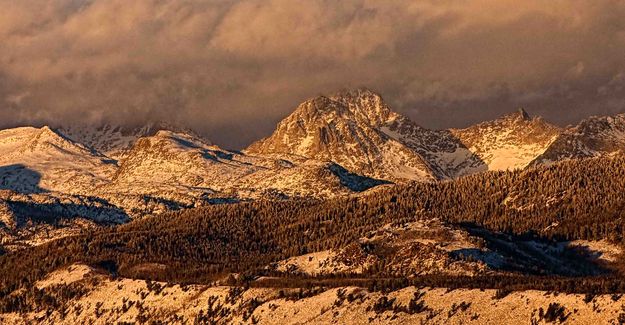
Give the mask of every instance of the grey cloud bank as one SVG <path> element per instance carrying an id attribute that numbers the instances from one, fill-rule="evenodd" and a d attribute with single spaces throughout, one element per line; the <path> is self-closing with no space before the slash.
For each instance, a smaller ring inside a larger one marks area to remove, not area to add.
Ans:
<path id="1" fill-rule="evenodd" d="M 394 109 L 431 128 L 461 127 L 511 111 L 519 106 L 559 124 L 573 123 L 590 115 L 612 114 L 625 111 L 625 2 L 613 0 L 569 1 L 399 0 L 379 1 L 273 0 L 257 1 L 145 0 L 0 0 L 0 128 L 24 124 L 105 123 L 140 124 L 147 120 L 175 121 L 204 133 L 221 146 L 239 148 L 270 133 L 276 122 L 306 98 L 340 89 L 366 86 L 381 93 Z"/>

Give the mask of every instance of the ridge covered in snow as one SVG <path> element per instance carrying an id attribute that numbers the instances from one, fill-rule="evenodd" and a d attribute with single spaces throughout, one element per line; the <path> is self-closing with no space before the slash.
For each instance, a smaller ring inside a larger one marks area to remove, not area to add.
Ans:
<path id="1" fill-rule="evenodd" d="M 41 128 L 25 127 L 4 130 L 0 131 L 0 188 L 26 192 L 58 191 L 67 193 L 82 194 L 90 192 L 108 182 L 111 176 L 116 170 L 115 164 L 101 154 L 69 139 L 46 126 Z"/>
<path id="2" fill-rule="evenodd" d="M 56 129 L 59 133 L 74 141 L 81 143 L 113 159 L 118 160 L 124 157 L 133 146 L 136 141 L 140 138 L 154 135 L 161 130 L 167 130 L 190 134 L 200 137 L 191 130 L 163 122 L 149 122 L 142 126 L 134 127 L 129 127 L 117 126 L 106 124 L 95 127 L 87 125 L 66 125 Z"/>

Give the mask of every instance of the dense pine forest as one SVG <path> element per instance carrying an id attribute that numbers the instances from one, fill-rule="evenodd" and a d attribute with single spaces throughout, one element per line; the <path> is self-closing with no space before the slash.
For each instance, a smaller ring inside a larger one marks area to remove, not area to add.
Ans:
<path id="1" fill-rule="evenodd" d="M 557 241 L 581 239 L 594 240 L 604 239 L 620 244 L 624 243 L 625 157 L 618 157 L 575 160 L 520 171 L 492 172 L 478 174 L 451 181 L 388 186 L 361 196 L 326 201 L 304 200 L 264 201 L 220 205 L 180 211 L 134 221 L 124 225 L 81 234 L 0 256 L 0 307 L 2 311 L 19 310 L 30 302 L 51 299 L 32 287 L 36 281 L 58 267 L 76 262 L 82 262 L 103 268 L 114 275 L 186 283 L 208 283 L 236 272 L 243 275 L 231 281 L 245 282 L 255 276 L 267 274 L 264 267 L 270 263 L 290 257 L 323 250 L 340 248 L 387 224 L 401 224 L 421 219 L 437 218 L 456 227 L 475 228 L 520 238 L 531 238 L 544 241 Z M 524 277 L 524 288 L 570 289 L 573 282 L 557 277 Z M 577 290 L 610 291 L 625 289 L 608 275 L 581 286 Z M 461 286 L 469 281 L 465 278 L 451 278 L 430 277 L 410 281 L 427 285 Z M 491 281 L 482 279 L 472 285 L 515 287 L 522 278 L 515 276 L 514 281 L 500 278 Z M 382 268 L 366 274 L 372 279 L 389 278 Z M 387 282 L 392 286 L 409 284 L 400 280 Z M 21 287 L 25 294 L 17 296 L 10 294 Z"/>

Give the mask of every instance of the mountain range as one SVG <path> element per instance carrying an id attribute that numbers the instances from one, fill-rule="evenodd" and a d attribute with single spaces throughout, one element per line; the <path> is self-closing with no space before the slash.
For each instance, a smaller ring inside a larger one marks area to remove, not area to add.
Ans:
<path id="1" fill-rule="evenodd" d="M 164 123 L 149 123 L 140 127 L 103 126 L 25 127 L 0 130 L 0 324 L 145 323 L 149 322 L 210 324 L 347 323 L 499 324 L 504 323 L 624 323 L 625 311 L 622 306 L 625 232 L 625 154 L 625 115 L 588 118 L 575 126 L 560 128 L 521 109 L 463 129 L 429 130 L 391 109 L 379 95 L 365 88 L 308 99 L 279 123 L 272 134 L 239 151 L 221 148 L 195 131 Z"/>
<path id="2" fill-rule="evenodd" d="M 589 118 L 572 127 L 560 128 L 538 117 L 532 117 L 522 109 L 493 120 L 480 123 L 463 129 L 429 130 L 391 109 L 378 94 L 367 89 L 358 89 L 309 99 L 301 104 L 277 125 L 273 133 L 240 151 L 223 149 L 191 130 L 162 123 L 151 123 L 142 127 L 130 128 L 116 126 L 82 127 L 70 125 L 57 128 L 19 127 L 0 131 L 0 188 L 3 192 L 0 202 L 5 208 L 0 210 L 4 237 L 17 237 L 17 226 L 38 215 L 35 221 L 58 216 L 57 211 L 65 211 L 62 217 L 82 217 L 99 222 L 119 223 L 126 220 L 183 208 L 248 200 L 300 198 L 321 199 L 358 194 L 378 186 L 415 181 L 432 182 L 451 179 L 486 171 L 521 169 L 565 160 L 614 155 L 625 147 L 625 115 Z M 24 203 L 33 209 L 23 210 Z"/>

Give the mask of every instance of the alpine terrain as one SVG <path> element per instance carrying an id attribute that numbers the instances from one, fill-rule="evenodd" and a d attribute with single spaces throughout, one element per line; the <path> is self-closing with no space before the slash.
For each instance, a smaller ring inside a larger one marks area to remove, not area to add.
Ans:
<path id="1" fill-rule="evenodd" d="M 365 88 L 309 98 L 278 123 L 273 133 L 241 150 L 224 149 L 189 128 L 151 122 L 139 127 L 74 125 L 10 128 L 0 132 L 0 323 L 181 323 L 423 323 L 617 323 L 625 321 L 622 298 L 625 188 L 625 116 L 591 117 L 574 126 L 560 128 L 521 109 L 462 129 L 430 130 L 391 109 L 379 94 Z"/>

